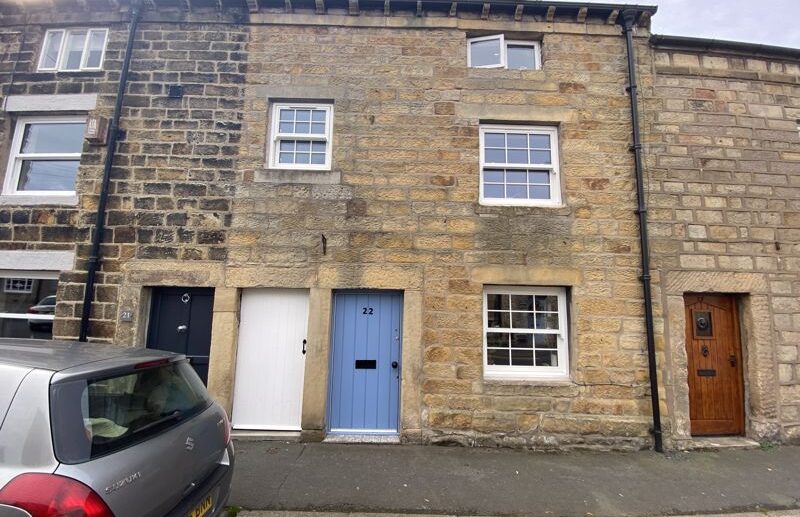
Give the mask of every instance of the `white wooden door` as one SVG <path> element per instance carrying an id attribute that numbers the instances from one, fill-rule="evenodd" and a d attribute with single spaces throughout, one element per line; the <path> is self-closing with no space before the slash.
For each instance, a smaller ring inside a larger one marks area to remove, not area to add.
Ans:
<path id="1" fill-rule="evenodd" d="M 232 424 L 235 429 L 250 430 L 300 430 L 305 359 L 303 342 L 306 338 L 308 317 L 308 291 L 297 289 L 245 289 L 242 296 L 232 416 Z"/>

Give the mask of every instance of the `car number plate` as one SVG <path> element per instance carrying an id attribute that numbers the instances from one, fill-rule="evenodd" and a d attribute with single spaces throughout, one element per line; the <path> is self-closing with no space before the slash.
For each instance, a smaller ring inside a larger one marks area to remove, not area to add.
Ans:
<path id="1" fill-rule="evenodd" d="M 213 498 L 209 495 L 202 500 L 193 510 L 189 512 L 187 517 L 204 517 L 212 510 L 213 506 Z"/>

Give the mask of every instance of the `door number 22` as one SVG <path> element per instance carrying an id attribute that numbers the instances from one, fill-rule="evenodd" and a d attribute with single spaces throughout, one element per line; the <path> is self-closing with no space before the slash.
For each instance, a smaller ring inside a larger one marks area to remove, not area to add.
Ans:
<path id="1" fill-rule="evenodd" d="M 373 315 L 373 308 L 371 307 L 363 307 L 362 310 L 362 314 L 367 315 Z"/>

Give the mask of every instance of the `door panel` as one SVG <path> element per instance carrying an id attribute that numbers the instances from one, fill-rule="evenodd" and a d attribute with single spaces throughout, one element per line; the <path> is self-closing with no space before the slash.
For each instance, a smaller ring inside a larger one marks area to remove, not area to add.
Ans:
<path id="1" fill-rule="evenodd" d="M 330 433 L 398 433 L 398 428 L 402 315 L 402 297 L 401 293 L 363 292 L 341 292 L 335 294 L 332 336 L 332 354 L 328 420 Z"/>
<path id="2" fill-rule="evenodd" d="M 261 430 L 300 430 L 305 362 L 304 345 L 307 335 L 308 313 L 308 291 L 296 289 L 248 289 L 243 292 L 241 304 L 241 314 L 232 418 L 234 428 Z"/>
<path id="3" fill-rule="evenodd" d="M 211 339 L 211 328 L 214 292 L 213 288 L 159 287 L 153 289 L 151 309 L 148 332 L 147 347 L 184 354 L 189 358 L 191 364 L 203 381 L 207 383 L 208 369 Z"/>
<path id="4" fill-rule="evenodd" d="M 688 362 L 688 377 L 690 402 L 691 435 L 735 435 L 744 433 L 744 419 L 742 357 L 736 303 L 734 297 L 723 295 L 687 295 L 685 297 L 686 323 L 686 342 Z"/>

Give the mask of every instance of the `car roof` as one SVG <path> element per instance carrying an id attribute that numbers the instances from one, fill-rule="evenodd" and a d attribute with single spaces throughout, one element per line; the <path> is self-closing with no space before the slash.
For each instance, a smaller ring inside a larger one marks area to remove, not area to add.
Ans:
<path id="1" fill-rule="evenodd" d="M 100 362 L 112 363 L 116 365 L 136 363 L 167 358 L 173 359 L 181 356 L 170 352 L 143 348 L 135 348 L 116 345 L 94 343 L 25 339 L 0 338 L 0 364 L 5 364 L 56 371 L 60 371 Z"/>

